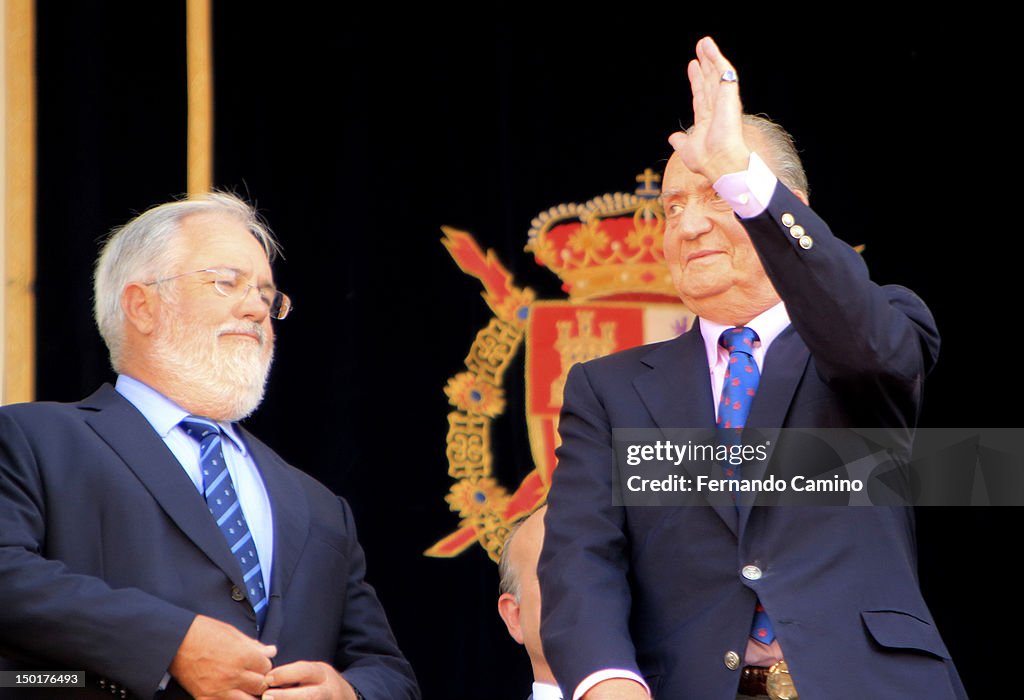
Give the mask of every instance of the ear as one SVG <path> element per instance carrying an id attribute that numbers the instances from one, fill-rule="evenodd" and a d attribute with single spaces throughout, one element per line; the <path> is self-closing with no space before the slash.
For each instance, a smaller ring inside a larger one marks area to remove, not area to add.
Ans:
<path id="1" fill-rule="evenodd" d="M 155 327 L 158 310 L 159 299 L 155 286 L 136 283 L 130 283 L 123 291 L 121 297 L 121 306 L 128 322 L 142 335 L 149 335 Z"/>
<path id="2" fill-rule="evenodd" d="M 791 190 L 798 199 L 806 205 L 809 206 L 809 199 L 807 195 L 803 190 L 797 189 L 793 189 Z"/>
<path id="3" fill-rule="evenodd" d="M 505 623 L 509 633 L 516 642 L 520 644 L 524 644 L 524 640 L 520 624 L 520 607 L 511 593 L 502 593 L 498 600 L 498 610 L 499 614 Z"/>

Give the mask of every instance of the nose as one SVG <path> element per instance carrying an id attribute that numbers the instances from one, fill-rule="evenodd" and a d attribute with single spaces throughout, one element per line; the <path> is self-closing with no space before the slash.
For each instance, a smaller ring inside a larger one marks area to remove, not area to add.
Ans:
<path id="1" fill-rule="evenodd" d="M 258 288 L 252 284 L 247 284 L 242 296 L 235 307 L 235 314 L 240 318 L 250 319 L 258 323 L 262 323 L 266 319 L 269 314 L 269 307 L 263 300 Z"/>
<path id="2" fill-rule="evenodd" d="M 708 212 L 706 206 L 700 203 L 695 203 L 686 207 L 679 217 L 679 231 L 685 239 L 691 240 L 711 230 L 713 224 Z"/>

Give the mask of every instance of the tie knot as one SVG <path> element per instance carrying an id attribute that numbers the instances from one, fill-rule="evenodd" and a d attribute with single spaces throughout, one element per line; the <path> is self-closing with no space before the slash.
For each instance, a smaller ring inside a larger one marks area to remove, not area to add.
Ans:
<path id="1" fill-rule="evenodd" d="M 211 419 L 195 416 L 189 416 L 179 422 L 187 435 L 197 442 L 201 443 L 210 436 L 215 436 L 219 435 L 221 431 L 216 422 Z"/>
<path id="2" fill-rule="evenodd" d="M 748 355 L 752 355 L 753 343 L 759 340 L 757 333 L 753 329 L 746 327 L 737 327 L 726 329 L 721 335 L 718 343 L 731 354 L 735 352 L 741 352 Z"/>

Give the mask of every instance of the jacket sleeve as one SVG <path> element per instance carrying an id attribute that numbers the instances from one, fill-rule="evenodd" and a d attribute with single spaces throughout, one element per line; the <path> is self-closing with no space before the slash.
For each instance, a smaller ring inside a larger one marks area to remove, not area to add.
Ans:
<path id="1" fill-rule="evenodd" d="M 30 443 L 21 425 L 10 413 L 0 410 L 0 601 L 0 654 L 16 660 L 57 662 L 69 670 L 85 670 L 115 680 L 140 697 L 153 697 L 196 614 L 133 588 L 115 589 L 99 578 L 72 573 L 64 563 L 44 557 L 47 543 L 45 489 L 61 489 L 61 484 L 45 483 Z M 67 493 L 64 497 L 75 498 L 77 494 Z"/>
<path id="2" fill-rule="evenodd" d="M 826 223 L 780 182 L 765 212 L 756 217 L 742 221 L 774 286 L 785 303 L 795 329 L 807 344 L 827 379 L 847 379 L 868 376 L 883 376 L 894 381 L 914 382 L 931 370 L 938 356 L 939 336 L 931 313 L 920 299 L 910 290 L 894 285 L 880 286 L 871 281 L 863 258 L 846 243 L 834 235 Z"/>
<path id="3" fill-rule="evenodd" d="M 871 423 L 860 427 L 889 426 L 915 427 L 924 379 L 937 360 L 940 341 L 934 318 L 921 299 L 908 289 L 894 285 L 879 286 L 870 279 L 863 258 L 846 243 L 834 235 L 823 220 L 779 182 L 765 213 L 742 221 L 772 283 L 786 305 L 793 327 L 809 348 L 821 379 L 873 412 Z"/>
<path id="4" fill-rule="evenodd" d="M 350 563 L 348 579 L 345 588 L 346 599 L 339 638 L 335 667 L 367 700 L 418 700 L 420 693 L 412 668 L 397 646 L 382 606 L 373 588 L 365 581 L 366 567 L 365 555 L 357 540 L 355 524 L 350 508 L 344 499 L 339 498 L 344 515 L 347 547 L 346 556 Z"/>
<path id="5" fill-rule="evenodd" d="M 557 451 L 558 466 L 554 471 L 545 523 L 545 538 L 538 570 L 542 601 L 541 634 L 545 655 L 567 697 L 590 674 L 605 669 L 623 669 L 640 675 L 628 626 L 631 607 L 624 508 L 612 506 L 613 449 L 610 421 L 590 382 L 586 365 L 576 364 L 567 377 L 559 430 L 563 442 Z"/>

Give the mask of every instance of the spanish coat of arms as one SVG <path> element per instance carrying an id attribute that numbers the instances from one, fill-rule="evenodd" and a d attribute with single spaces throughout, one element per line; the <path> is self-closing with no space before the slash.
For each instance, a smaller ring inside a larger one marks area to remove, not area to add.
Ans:
<path id="1" fill-rule="evenodd" d="M 492 250 L 483 253 L 471 234 L 445 227 L 442 241 L 462 271 L 479 279 L 484 288 L 483 297 L 495 316 L 477 333 L 465 362 L 465 369 L 449 379 L 445 391 L 454 410 L 448 414 L 447 455 L 450 475 L 455 481 L 445 499 L 460 518 L 459 527 L 425 551 L 429 557 L 454 557 L 478 542 L 496 562 L 511 524 L 544 502 L 556 464 L 557 431 L 564 384 L 571 365 L 631 347 L 672 338 L 688 329 L 694 316 L 677 297 L 662 254 L 664 217 L 660 202 L 659 176 L 649 169 L 637 177 L 636 192 L 607 194 L 582 204 L 562 204 L 541 213 L 532 221 L 526 250 L 533 253 L 536 262 L 560 276 L 567 299 L 537 299 L 534 290 L 518 287 Z M 505 373 L 512 360 L 525 344 L 525 417 L 534 467 L 513 490 L 503 486 L 495 476 L 491 435 L 492 423 L 505 413 Z"/>

